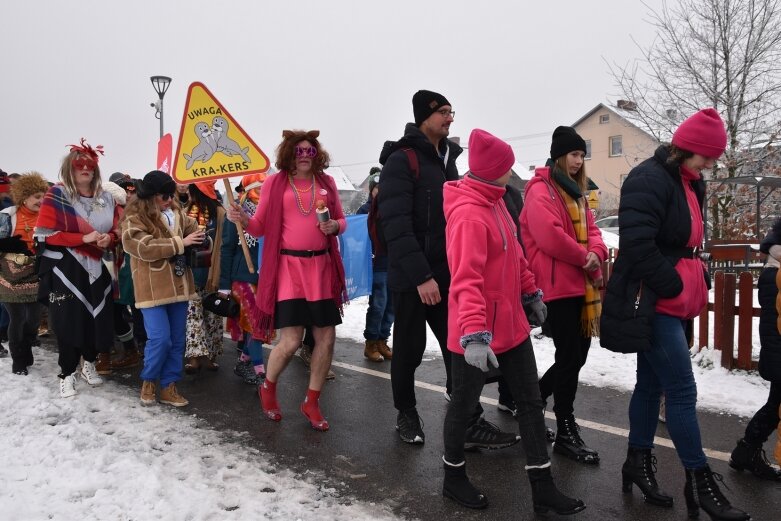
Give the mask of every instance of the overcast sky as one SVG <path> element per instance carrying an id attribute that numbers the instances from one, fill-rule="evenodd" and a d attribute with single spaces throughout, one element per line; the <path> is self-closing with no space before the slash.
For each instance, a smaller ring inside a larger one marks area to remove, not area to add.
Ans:
<path id="1" fill-rule="evenodd" d="M 118 169 L 139 178 L 155 167 L 159 124 L 150 105 L 157 98 L 149 79 L 154 74 L 174 78 L 165 100 L 165 128 L 177 141 L 188 86 L 196 80 L 204 83 L 270 158 L 285 128 L 321 129 L 321 141 L 332 156 L 332 164 L 342 166 L 355 182 L 362 180 L 378 157 L 383 141 L 401 137 L 405 123 L 412 120 L 411 96 L 418 89 L 435 90 L 448 98 L 457 114 L 450 134 L 466 139 L 475 126 L 505 138 L 539 134 L 545 150 L 549 135 L 558 124 L 570 124 L 598 103 L 613 100 L 616 88 L 604 61 L 626 63 L 640 56 L 633 39 L 647 45 L 655 36 L 647 21 L 647 9 L 639 0 L 561 1 L 396 0 L 388 2 L 335 0 L 259 1 L 219 1 L 1 0 L 0 5 L 0 89 L 5 122 L 0 127 L 0 168 L 8 172 L 39 171 L 54 181 L 67 145 L 85 137 L 92 145 L 103 144 L 107 153 L 100 163 L 105 178 Z M 516 155 L 525 162 L 544 160 L 523 147 L 524 140 L 516 140 Z M 647 5 L 658 7 L 662 0 L 646 0 Z"/>

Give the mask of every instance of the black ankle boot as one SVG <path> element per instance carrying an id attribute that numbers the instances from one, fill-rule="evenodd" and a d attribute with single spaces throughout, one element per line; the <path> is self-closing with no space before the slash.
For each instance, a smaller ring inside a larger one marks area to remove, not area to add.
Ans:
<path id="1" fill-rule="evenodd" d="M 721 521 L 749 521 L 752 517 L 745 512 L 733 507 L 720 490 L 716 481 L 723 481 L 722 476 L 717 473 L 712 472 L 708 465 L 698 469 L 686 469 L 686 481 L 684 492 L 689 518 L 693 519 L 698 517 L 700 507 L 714 520 Z"/>
<path id="2" fill-rule="evenodd" d="M 444 461 L 444 466 L 445 476 L 443 488 L 443 496 L 453 500 L 465 507 L 476 509 L 485 509 L 488 505 L 488 500 L 486 496 L 479 491 L 472 485 L 467 476 L 465 462 L 458 466 L 453 466 Z"/>
<path id="3" fill-rule="evenodd" d="M 571 415 L 562 419 L 557 418 L 557 432 L 553 447 L 554 452 L 565 456 L 576 461 L 588 464 L 598 464 L 600 460 L 598 452 L 586 446 L 579 433 L 580 429 L 575 420 L 574 416 Z"/>
<path id="4" fill-rule="evenodd" d="M 550 509 L 560 515 L 569 515 L 577 513 L 587 508 L 581 499 L 573 499 L 561 493 L 557 488 L 552 477 L 550 467 L 541 469 L 530 469 L 527 471 L 531 486 L 534 511 L 538 513 L 546 513 Z"/>
<path id="5" fill-rule="evenodd" d="M 739 471 L 748 470 L 757 477 L 761 479 L 773 481 L 781 481 L 781 471 L 771 466 L 767 459 L 765 452 L 761 446 L 752 446 L 744 439 L 740 439 L 737 444 L 731 455 L 729 463 L 730 467 Z"/>
<path id="6" fill-rule="evenodd" d="M 631 492 L 632 484 L 636 484 L 643 494 L 646 502 L 652 504 L 667 507 L 673 507 L 673 498 L 658 488 L 658 484 L 655 478 L 656 466 L 656 458 L 650 449 L 640 449 L 628 447 L 626 460 L 623 465 L 622 470 L 622 488 L 623 492 Z"/>

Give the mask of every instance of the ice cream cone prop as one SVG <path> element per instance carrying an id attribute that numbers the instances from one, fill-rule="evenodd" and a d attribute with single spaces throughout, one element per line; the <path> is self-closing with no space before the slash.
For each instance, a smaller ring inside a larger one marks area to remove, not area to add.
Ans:
<path id="1" fill-rule="evenodd" d="M 316 214 L 318 222 L 322 223 L 330 221 L 330 213 L 328 208 L 323 200 L 318 200 L 316 203 Z"/>
<path id="2" fill-rule="evenodd" d="M 243 227 L 240 222 L 236 222 L 235 224 L 237 228 L 238 234 L 248 269 L 249 272 L 253 274 L 255 273 L 254 265 L 250 255 L 249 248 L 244 233 Z M 223 178 L 224 185 L 229 204 L 233 205 L 235 202 L 232 189 L 227 178 Z"/>

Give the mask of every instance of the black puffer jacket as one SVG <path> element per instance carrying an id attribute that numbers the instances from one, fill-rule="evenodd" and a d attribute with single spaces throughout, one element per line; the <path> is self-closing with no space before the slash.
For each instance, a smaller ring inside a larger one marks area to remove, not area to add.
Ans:
<path id="1" fill-rule="evenodd" d="M 773 267 L 766 267 L 761 273 L 758 283 L 758 295 L 761 311 L 759 326 L 760 343 L 761 347 L 759 361 L 759 373 L 766 380 L 777 383 L 781 383 L 781 335 L 779 335 L 778 324 L 777 300 L 779 292 L 776 280 L 778 269 Z M 769 255 L 771 246 L 781 245 L 781 220 L 778 220 L 762 241 L 759 250 Z"/>
<path id="2" fill-rule="evenodd" d="M 439 147 L 445 155 L 444 163 L 433 145 L 417 126 L 408 122 L 403 138 L 396 142 L 386 142 L 380 156 L 380 163 L 384 165 L 380 175 L 378 200 L 382 226 L 389 258 L 388 285 L 392 291 L 413 291 L 421 284 L 433 277 L 442 291 L 449 289 L 450 277 L 445 250 L 445 220 L 443 208 L 443 186 L 445 182 L 458 179 L 455 161 L 462 151 L 460 146 L 449 140 L 443 140 Z M 419 176 L 414 175 L 404 148 L 412 148 L 417 154 Z"/>
<path id="3" fill-rule="evenodd" d="M 683 290 L 683 284 L 674 266 L 683 255 L 680 250 L 685 248 L 691 233 L 691 217 L 678 165 L 667 164 L 668 148 L 661 145 L 653 156 L 632 169 L 622 186 L 619 213 L 619 253 L 609 280 L 604 299 L 600 329 L 602 346 L 617 352 L 636 352 L 650 349 L 651 327 L 657 298 L 673 298 Z M 704 181 L 691 182 L 702 209 L 705 192 Z"/>

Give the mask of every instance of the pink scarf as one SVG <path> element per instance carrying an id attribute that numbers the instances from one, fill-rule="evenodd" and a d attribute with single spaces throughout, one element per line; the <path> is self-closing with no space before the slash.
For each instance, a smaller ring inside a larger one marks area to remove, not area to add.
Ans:
<path id="1" fill-rule="evenodd" d="M 268 205 L 265 214 L 265 229 L 262 259 L 257 288 L 255 318 L 258 322 L 258 328 L 268 336 L 274 333 L 274 318 L 282 225 L 282 204 L 284 193 L 288 185 L 288 173 L 284 170 L 267 178 L 264 184 L 263 190 L 269 190 Z M 338 241 L 336 235 L 329 235 L 328 240 L 332 271 L 332 281 L 331 294 L 342 314 L 343 305 L 348 302 L 343 264 L 338 248 Z M 322 173 L 316 173 L 316 182 L 327 189 L 327 206 L 332 212 L 332 218 L 342 218 L 334 211 L 339 207 L 338 191 L 332 178 Z"/>

